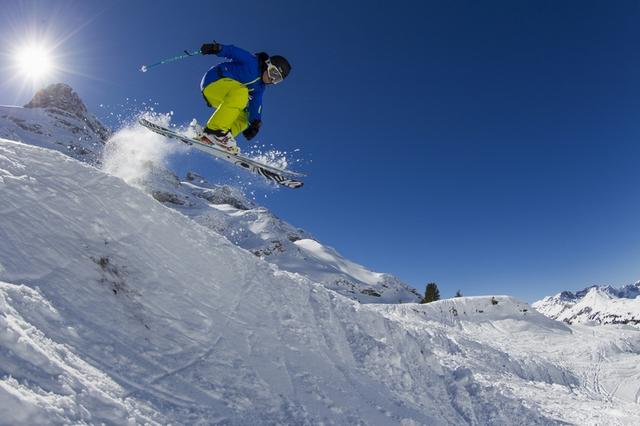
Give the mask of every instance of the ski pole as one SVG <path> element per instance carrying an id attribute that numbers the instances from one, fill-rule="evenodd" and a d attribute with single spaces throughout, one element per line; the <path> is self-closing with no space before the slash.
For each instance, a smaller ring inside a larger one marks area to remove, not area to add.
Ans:
<path id="1" fill-rule="evenodd" d="M 186 58 L 192 56 L 200 55 L 201 51 L 199 50 L 191 52 L 184 50 L 184 54 L 169 58 L 164 59 L 158 62 L 154 63 L 150 65 L 143 65 L 140 69 L 141 72 L 147 72 L 151 68 L 164 64 L 172 62 Z"/>

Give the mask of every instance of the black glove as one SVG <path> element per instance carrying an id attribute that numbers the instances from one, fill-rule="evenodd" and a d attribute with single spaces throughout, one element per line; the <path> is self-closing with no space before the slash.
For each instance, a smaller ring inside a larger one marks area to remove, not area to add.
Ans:
<path id="1" fill-rule="evenodd" d="M 215 42 L 211 43 L 206 43 L 201 46 L 200 52 L 204 55 L 213 54 L 217 54 L 221 51 L 222 47 L 219 43 Z"/>
<path id="2" fill-rule="evenodd" d="M 257 119 L 251 122 L 248 128 L 243 131 L 243 134 L 246 139 L 249 140 L 253 139 L 258 133 L 261 125 L 261 120 Z"/>

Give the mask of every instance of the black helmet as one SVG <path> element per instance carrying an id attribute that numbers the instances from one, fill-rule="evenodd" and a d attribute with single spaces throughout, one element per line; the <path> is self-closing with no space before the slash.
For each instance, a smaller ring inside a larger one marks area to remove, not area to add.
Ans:
<path id="1" fill-rule="evenodd" d="M 282 56 L 276 55 L 269 57 L 271 64 L 272 64 L 278 68 L 282 75 L 284 79 L 285 78 L 287 77 L 291 70 L 291 66 L 289 62 Z"/>

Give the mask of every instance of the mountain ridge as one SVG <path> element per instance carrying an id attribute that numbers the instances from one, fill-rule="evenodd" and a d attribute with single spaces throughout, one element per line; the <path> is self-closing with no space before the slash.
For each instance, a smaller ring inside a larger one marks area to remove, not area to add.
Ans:
<path id="1" fill-rule="evenodd" d="M 553 296 L 548 296 L 532 304 L 532 307 L 551 318 L 571 324 L 592 324 L 596 325 L 613 324 L 640 325 L 640 282 L 617 288 L 607 285 L 593 285 L 576 292 L 564 291 Z"/>
<path id="2" fill-rule="evenodd" d="M 39 90 L 30 101 L 24 107 L 14 106 L 0 106 L 0 136 L 12 140 L 25 141 L 32 144 L 53 149 L 87 163 L 99 166 L 102 161 L 102 152 L 105 144 L 112 132 L 104 126 L 94 115 L 90 113 L 76 92 L 66 84 L 58 83 Z"/>

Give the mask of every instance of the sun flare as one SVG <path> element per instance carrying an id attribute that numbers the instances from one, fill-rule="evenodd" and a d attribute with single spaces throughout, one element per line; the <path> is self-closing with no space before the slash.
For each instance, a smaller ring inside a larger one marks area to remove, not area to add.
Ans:
<path id="1" fill-rule="evenodd" d="M 26 78 L 33 81 L 37 81 L 47 77 L 54 71 L 55 67 L 53 60 L 49 51 L 46 47 L 34 44 L 34 45 L 25 46 L 17 51 L 15 57 L 16 65 L 20 73 Z"/>

